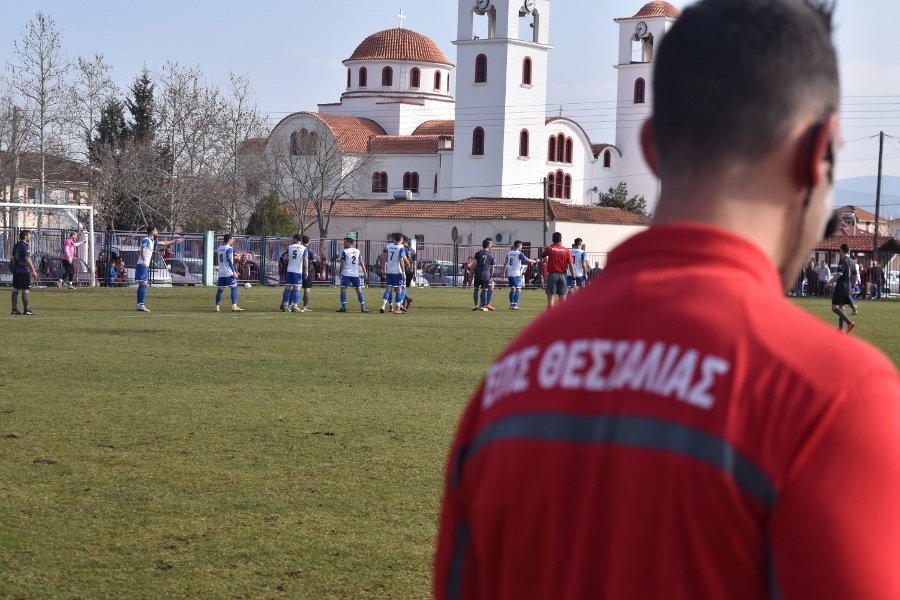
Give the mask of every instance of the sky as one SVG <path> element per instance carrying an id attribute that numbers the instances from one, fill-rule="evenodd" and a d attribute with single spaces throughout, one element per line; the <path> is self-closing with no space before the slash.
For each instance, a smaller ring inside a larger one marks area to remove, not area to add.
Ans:
<path id="1" fill-rule="evenodd" d="M 5 32 L 0 43 L 0 63 L 14 61 L 13 42 L 39 10 L 52 17 L 62 34 L 63 48 L 70 57 L 103 55 L 119 85 L 125 90 L 144 67 L 157 72 L 167 61 L 201 69 L 210 82 L 225 84 L 229 71 L 249 77 L 259 108 L 274 124 L 291 112 L 316 109 L 318 103 L 337 101 L 345 86 L 346 71 L 342 63 L 365 37 L 378 31 L 398 26 L 400 9 L 406 16 L 404 26 L 432 38 L 454 63 L 457 5 L 453 0 L 296 0 L 290 1 L 258 0 L 164 0 L 136 3 L 101 0 L 0 0 Z M 845 144 L 839 155 L 838 180 L 877 174 L 878 131 L 889 133 L 884 150 L 884 175 L 900 176 L 900 38 L 893 31 L 900 18 L 900 3 L 895 0 L 838 0 L 835 37 L 842 77 L 842 120 Z M 558 0 L 552 4 L 548 110 L 558 115 L 559 107 L 580 121 L 594 142 L 614 142 L 614 115 L 609 111 L 615 98 L 618 26 L 612 19 L 636 14 L 643 0 Z M 682 9 L 691 1 L 673 0 L 672 4 Z"/>

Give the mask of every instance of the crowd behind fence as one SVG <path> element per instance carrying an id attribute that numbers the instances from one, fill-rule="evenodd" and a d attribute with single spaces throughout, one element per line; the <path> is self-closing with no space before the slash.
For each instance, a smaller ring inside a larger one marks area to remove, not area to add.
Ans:
<path id="1" fill-rule="evenodd" d="M 215 250 L 223 241 L 223 235 L 214 235 L 210 252 L 206 248 L 208 236 L 202 233 L 161 234 L 158 241 L 178 239 L 177 243 L 159 248 L 150 269 L 151 283 L 172 283 L 176 285 L 214 285 Z M 140 244 L 146 233 L 125 231 L 98 231 L 94 233 L 93 256 L 88 256 L 87 245 L 76 247 L 76 282 L 82 285 L 89 284 L 93 272 L 99 285 L 106 286 L 133 285 L 133 272 Z M 475 253 L 482 249 L 480 245 L 466 245 L 413 242 L 416 262 L 415 284 L 446 287 L 468 287 L 472 285 Z M 236 235 L 233 245 L 238 282 L 273 286 L 282 285 L 284 280 L 284 263 L 281 259 L 293 241 L 291 237 L 276 237 Z M 31 251 L 40 274 L 39 285 L 52 284 L 62 277 L 61 254 L 63 243 L 71 229 L 44 229 L 32 231 Z M 340 258 L 343 247 L 343 238 L 311 239 L 309 244 L 312 285 L 334 285 L 340 283 Z M 362 254 L 367 273 L 366 285 L 383 287 L 382 252 L 388 241 L 361 240 L 356 243 Z M 494 279 L 499 287 L 507 284 L 505 268 L 506 254 L 512 249 L 507 245 L 496 245 L 490 250 L 495 259 Z M 5 265 L 18 238 L 18 229 L 0 227 L 0 257 Z M 528 265 L 524 275 L 526 287 L 542 286 L 542 273 L 539 265 Z M 587 257 L 591 275 L 600 271 L 606 265 L 606 253 L 589 253 Z M 522 250 L 530 259 L 540 259 L 540 248 L 525 245 Z M 207 260 L 212 260 L 213 275 L 211 281 L 203 278 Z M 163 270 L 172 274 L 162 282 L 159 275 Z M 84 240 L 87 234 L 83 233 L 79 240 Z"/>

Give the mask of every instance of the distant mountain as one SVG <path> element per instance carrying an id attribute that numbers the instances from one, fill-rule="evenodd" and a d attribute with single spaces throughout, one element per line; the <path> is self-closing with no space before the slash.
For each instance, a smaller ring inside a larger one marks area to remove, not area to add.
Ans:
<path id="1" fill-rule="evenodd" d="M 835 181 L 835 189 L 836 193 L 835 206 L 852 205 L 862 208 L 871 212 L 875 212 L 875 201 L 877 182 L 877 176 L 864 176 Z M 900 217 L 900 177 L 894 176 L 882 176 L 881 215 L 885 217 Z"/>

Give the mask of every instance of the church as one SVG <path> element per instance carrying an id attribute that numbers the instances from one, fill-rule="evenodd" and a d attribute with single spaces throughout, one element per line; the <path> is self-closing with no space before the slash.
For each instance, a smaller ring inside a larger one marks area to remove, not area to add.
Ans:
<path id="1" fill-rule="evenodd" d="M 666 1 L 650 1 L 631 16 L 614 19 L 620 30 L 615 140 L 592 140 L 575 119 L 547 115 L 548 56 L 551 51 L 551 0 L 459 0 L 455 64 L 429 37 L 402 27 L 377 32 L 365 38 L 346 60 L 346 87 L 338 102 L 321 104 L 316 112 L 296 112 L 279 121 L 265 143 L 265 153 L 300 159 L 325 141 L 338 149 L 352 180 L 334 207 L 331 232 L 356 231 L 369 239 L 382 239 L 388 233 L 399 229 L 436 243 L 451 242 L 447 221 L 469 220 L 472 239 L 480 241 L 483 232 L 506 244 L 509 237 L 541 242 L 542 228 L 524 225 L 513 232 L 507 224 L 484 221 L 515 221 L 518 207 L 533 220 L 548 222 L 550 230 L 583 231 L 586 241 L 596 232 L 595 248 L 613 245 L 647 224 L 644 218 L 614 209 L 594 207 L 598 192 L 625 182 L 630 195 L 643 195 L 651 212 L 658 198 L 659 184 L 643 160 L 638 140 L 639 128 L 651 111 L 652 64 L 660 41 L 679 15 L 678 9 Z M 609 226 L 626 227 L 610 239 Z"/>

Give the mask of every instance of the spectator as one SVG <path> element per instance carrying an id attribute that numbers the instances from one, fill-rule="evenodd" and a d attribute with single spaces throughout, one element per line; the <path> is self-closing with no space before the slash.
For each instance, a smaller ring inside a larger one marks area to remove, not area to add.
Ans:
<path id="1" fill-rule="evenodd" d="M 464 278 L 463 287 L 469 287 L 472 283 L 474 274 L 475 266 L 475 261 L 474 256 L 469 256 L 466 260 L 463 267 L 464 269 Z"/>
<path id="2" fill-rule="evenodd" d="M 825 295 L 829 280 L 831 279 L 831 271 L 825 260 L 822 260 L 817 270 L 818 295 L 823 296 Z"/>
<path id="3" fill-rule="evenodd" d="M 95 262 L 95 276 L 99 281 L 105 279 L 106 257 L 105 252 L 101 251 L 98 256 L 97 260 Z"/>

